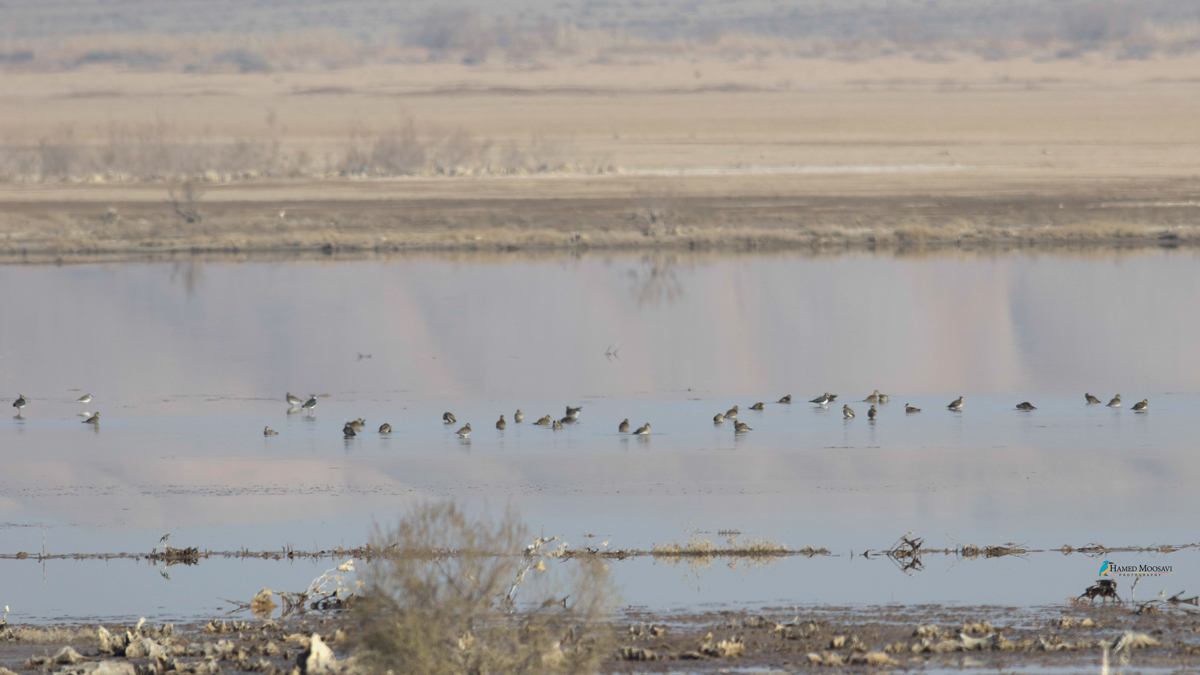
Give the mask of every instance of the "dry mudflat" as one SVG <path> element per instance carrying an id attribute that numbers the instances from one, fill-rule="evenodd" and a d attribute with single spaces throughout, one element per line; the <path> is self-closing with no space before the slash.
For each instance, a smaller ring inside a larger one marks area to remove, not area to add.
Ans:
<path id="1" fill-rule="evenodd" d="M 125 258 L 202 253 L 245 254 L 664 247 L 741 249 L 866 246 L 933 247 L 1189 246 L 1200 239 L 1200 131 L 1193 122 L 1200 107 L 1200 57 L 1124 60 L 1102 57 L 1041 61 L 1017 59 L 989 61 L 962 54 L 939 62 L 883 57 L 854 62 L 792 58 L 646 58 L 642 62 L 539 65 L 384 64 L 315 72 L 215 73 L 143 72 L 100 65 L 61 72 L 11 72 L 1 85 L 0 254 L 9 260 Z M 173 172 L 164 158 L 196 157 L 207 147 L 214 169 L 193 162 Z M 400 162 L 397 147 L 419 152 L 422 161 Z M 183 197 L 184 180 L 197 189 Z"/>

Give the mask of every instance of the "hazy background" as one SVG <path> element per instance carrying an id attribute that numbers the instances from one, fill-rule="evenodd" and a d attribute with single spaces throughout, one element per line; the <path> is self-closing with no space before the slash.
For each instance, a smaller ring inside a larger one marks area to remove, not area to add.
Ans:
<path id="1" fill-rule="evenodd" d="M 810 57 L 839 56 L 857 58 L 900 51 L 933 60 L 940 50 L 966 51 L 993 60 L 1035 54 L 1044 58 L 1076 58 L 1091 50 L 1110 50 L 1125 58 L 1148 58 L 1159 53 L 1181 54 L 1199 49 L 1200 2 L 1155 1 L 1082 0 L 985 2 L 979 0 L 830 2 L 821 0 L 742 0 L 734 3 L 715 0 L 552 0 L 442 3 L 431 0 L 260 1 L 256 2 L 182 0 L 177 2 L 76 0 L 53 0 L 35 3 L 9 2 L 0 8 L 4 65 L 64 69 L 91 63 L 121 63 L 144 68 L 226 68 L 252 71 L 306 67 L 334 67 L 373 61 L 403 60 L 534 61 L 549 57 L 610 58 L 648 52 L 679 53 L 694 49 Z"/>

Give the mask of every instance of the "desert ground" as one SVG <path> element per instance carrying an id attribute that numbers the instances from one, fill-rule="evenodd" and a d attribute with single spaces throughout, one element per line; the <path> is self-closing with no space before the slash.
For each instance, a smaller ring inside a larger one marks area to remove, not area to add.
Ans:
<path id="1" fill-rule="evenodd" d="M 60 70 L 10 68 L 0 79 L 0 251 L 7 260 L 126 258 L 202 253 L 375 252 L 669 247 L 738 249 L 853 246 L 958 247 L 1189 245 L 1200 238 L 1195 218 L 1200 201 L 1200 56 L 1187 54 L 1130 60 L 1098 53 L 1070 59 L 985 59 L 965 52 L 931 59 L 881 55 L 859 60 L 771 56 L 739 54 L 655 54 L 616 61 L 509 63 L 396 62 L 310 70 L 177 72 L 100 63 Z"/>

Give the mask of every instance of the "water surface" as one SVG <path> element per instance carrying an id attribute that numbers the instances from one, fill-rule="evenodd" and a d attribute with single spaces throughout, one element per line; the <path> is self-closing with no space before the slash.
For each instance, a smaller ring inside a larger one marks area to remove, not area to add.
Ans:
<path id="1" fill-rule="evenodd" d="M 686 537 L 685 528 L 740 531 L 793 545 L 827 546 L 840 557 L 786 560 L 762 570 L 715 569 L 701 574 L 644 559 L 612 566 L 630 599 L 660 604 L 711 602 L 1054 602 L 1083 590 L 1099 564 L 1083 556 L 936 563 L 911 580 L 885 562 L 850 558 L 850 552 L 885 548 L 910 529 L 937 545 L 1022 543 L 1035 548 L 1192 542 L 1200 506 L 1193 487 L 1200 476 L 1192 422 L 1200 411 L 1199 267 L 1190 251 L 1142 251 L 1077 254 L 850 254 L 839 256 L 602 255 L 537 259 L 469 256 L 366 262 L 124 264 L 64 267 L 0 267 L 0 388 L 30 397 L 24 416 L 0 425 L 0 552 L 41 551 L 44 530 L 48 552 L 148 551 L 169 530 L 174 543 L 216 550 L 325 549 L 364 543 L 373 522 L 392 522 L 414 501 L 453 496 L 480 510 L 514 504 L 533 528 L 584 545 L 639 548 Z M 264 586 L 306 585 L 322 564 L 209 562 L 166 579 L 145 563 L 5 561 L 0 601 L 29 616 L 149 613 L 148 601 L 172 616 L 214 609 L 225 591 L 241 597 Z M 146 597 L 116 603 L 77 592 L 110 572 L 146 580 Z M 529 424 L 542 415 L 562 416 L 565 405 L 584 405 L 581 423 L 556 432 Z M 1199 560 L 1193 551 L 1173 554 L 1177 573 L 1167 586 L 1195 587 Z M 323 394 L 314 416 L 287 413 L 283 392 Z M 739 437 L 710 418 L 735 404 L 754 431 Z M 859 417 L 803 402 L 825 391 L 839 393 Z M 874 423 L 859 400 L 877 388 L 892 396 Z M 475 429 L 469 440 L 458 439 L 439 417 L 448 409 Z M 623 418 L 653 424 L 647 439 L 617 434 Z M 98 430 L 80 423 L 84 391 L 103 418 Z M 347 442 L 341 435 L 344 421 L 366 417 L 366 433 Z M 1085 390 L 1105 400 L 1120 391 L 1123 408 L 1084 405 Z M 963 394 L 966 411 L 952 414 L 944 405 Z M 1143 397 L 1152 401 L 1149 415 L 1129 411 Z M 389 438 L 372 432 L 385 420 L 396 429 Z M 1013 409 L 1023 399 L 1036 403 L 1033 413 Z M 512 423 L 518 406 L 528 415 L 524 425 Z M 906 401 L 924 409 L 906 416 Z M 770 403 L 792 393 L 792 405 Z"/>

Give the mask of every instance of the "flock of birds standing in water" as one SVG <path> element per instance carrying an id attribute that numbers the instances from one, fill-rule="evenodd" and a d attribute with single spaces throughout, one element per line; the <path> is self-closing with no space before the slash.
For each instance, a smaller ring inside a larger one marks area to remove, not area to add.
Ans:
<path id="1" fill-rule="evenodd" d="M 533 422 L 534 426 L 548 426 L 555 430 L 563 429 L 564 425 L 578 423 L 582 407 L 566 406 L 566 416 L 554 421 L 549 414 Z M 734 422 L 734 432 L 739 435 L 753 430 L 748 424 L 737 420 L 739 407 L 735 406 L 723 413 L 717 413 L 713 419 L 714 424 L 722 426 L 726 420 Z M 314 413 L 318 397 L 313 393 L 305 400 L 288 393 L 285 397 L 291 411 L 303 411 L 310 415 Z M 879 413 L 877 405 L 887 404 L 891 397 L 876 390 L 862 402 L 872 404 L 867 412 L 868 419 L 874 421 Z M 84 405 L 85 424 L 100 425 L 100 412 L 87 413 L 87 404 L 94 400 L 90 393 L 77 398 L 77 402 Z M 353 438 L 363 430 L 366 421 L 360 418 L 344 423 L 343 432 L 344 438 Z M 826 392 L 808 402 L 824 408 L 837 399 L 839 395 Z M 17 410 L 17 418 L 22 417 L 24 408 L 28 405 L 28 399 L 18 392 L 18 399 L 12 404 Z M 965 398 L 961 396 L 947 405 L 947 409 L 954 412 L 962 412 L 965 405 Z M 1133 412 L 1148 413 L 1148 398 L 1132 405 Z M 468 438 L 473 431 L 469 422 L 455 432 L 461 438 Z M 844 419 L 853 419 L 858 414 L 847 404 L 843 404 L 842 411 Z M 647 422 L 633 431 L 634 435 L 649 435 L 652 426 Z M 1110 408 L 1118 408 L 1122 406 L 1121 395 L 1117 394 L 1105 405 Z M 447 425 L 457 424 L 457 420 L 453 413 L 445 412 L 442 417 L 443 423 Z M 1016 410 L 1031 411 L 1038 409 L 1031 403 L 1027 401 L 1016 404 Z M 630 421 L 626 418 L 618 426 L 618 433 L 630 433 Z M 1085 392 L 1085 400 L 1088 405 L 1100 404 L 1102 400 Z M 392 425 L 385 423 L 378 428 L 378 434 L 386 435 L 392 432 Z M 503 430 L 508 426 L 503 413 L 494 426 L 499 430 Z M 905 414 L 920 413 L 922 409 L 905 403 Z M 513 416 L 514 423 L 523 423 L 525 416 L 519 408 Z M 779 404 L 792 404 L 792 398 L 790 394 L 779 399 Z M 264 436 L 273 436 L 279 433 L 268 426 L 263 431 Z M 751 406 L 750 410 L 764 410 L 765 403 L 759 402 Z"/>
<path id="2" fill-rule="evenodd" d="M 549 414 L 532 423 L 536 426 L 548 426 L 555 430 L 561 430 L 565 425 L 578 423 L 582 407 L 567 407 L 565 416 L 554 421 Z M 754 430 L 746 423 L 738 420 L 739 406 L 735 406 L 723 413 L 717 413 L 713 419 L 714 425 L 722 425 L 727 421 L 732 421 L 735 434 L 742 434 Z M 291 411 L 305 410 L 311 415 L 317 404 L 317 395 L 310 395 L 306 401 L 289 393 L 285 395 Z M 867 412 L 868 419 L 874 421 L 880 412 L 877 406 L 889 403 L 890 396 L 877 390 L 862 401 L 871 405 Z M 365 420 L 359 418 L 345 423 L 343 430 L 344 437 L 348 439 L 357 436 L 365 426 Z M 808 402 L 825 409 L 837 399 L 839 395 L 827 392 Z M 947 405 L 947 409 L 954 412 L 962 412 L 965 405 L 965 398 L 961 396 Z M 1142 413 L 1148 412 L 1148 398 L 1132 405 L 1133 412 Z M 455 432 L 461 438 L 467 439 L 473 431 L 469 422 Z M 858 415 L 848 404 L 844 404 L 842 410 L 844 419 L 853 419 Z M 634 435 L 649 435 L 652 426 L 647 422 L 633 431 Z M 457 424 L 457 419 L 452 412 L 444 412 L 442 422 L 447 425 Z M 1122 406 L 1121 394 L 1117 394 L 1105 405 L 1110 408 L 1118 408 Z M 627 417 L 618 426 L 618 432 L 623 434 L 630 433 L 631 424 Z M 1017 410 L 1032 411 L 1037 409 L 1032 403 L 1025 401 L 1015 405 Z M 1084 393 L 1087 405 L 1100 404 L 1101 400 L 1089 393 Z M 392 433 L 392 426 L 387 422 L 379 427 L 378 434 L 386 435 Z M 921 408 L 905 403 L 905 414 L 921 413 Z M 518 424 L 524 422 L 525 415 L 519 408 L 513 416 L 513 421 Z M 503 413 L 495 424 L 496 429 L 503 430 L 508 426 Z M 779 399 L 779 404 L 792 404 L 792 398 L 790 394 Z M 766 403 L 760 402 L 750 406 L 750 410 L 764 410 Z M 278 433 L 268 427 L 264 428 L 264 436 L 272 436 Z"/>
<path id="3" fill-rule="evenodd" d="M 98 426 L 100 421 L 100 412 L 87 413 L 87 404 L 93 400 L 93 396 L 89 393 L 80 397 L 75 401 L 84 405 L 84 412 L 80 415 L 87 418 L 82 423 Z M 22 418 L 24 409 L 28 404 L 28 399 L 22 394 L 18 392 L 18 397 L 12 405 L 17 409 L 17 418 Z"/>

